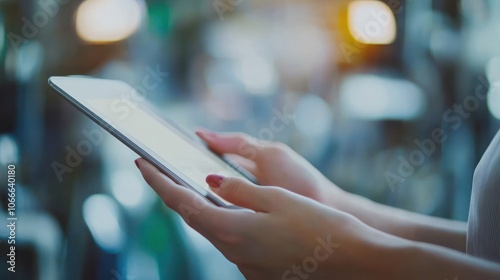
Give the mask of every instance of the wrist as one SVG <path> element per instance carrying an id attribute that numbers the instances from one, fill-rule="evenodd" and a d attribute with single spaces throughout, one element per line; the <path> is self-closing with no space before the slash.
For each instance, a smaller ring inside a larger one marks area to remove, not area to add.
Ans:
<path id="1" fill-rule="evenodd" d="M 418 275 L 424 266 L 420 257 L 418 243 L 383 233 L 380 233 L 383 235 L 371 239 L 372 241 L 367 250 L 366 253 L 368 257 L 364 263 L 366 271 L 370 271 L 370 274 L 374 276 L 373 279 L 407 279 L 410 275 L 413 277 Z"/>
<path id="2" fill-rule="evenodd" d="M 348 214 L 343 213 L 344 218 L 342 222 L 336 222 L 335 227 L 341 226 L 348 235 L 338 237 L 339 246 L 337 258 L 333 258 L 330 267 L 339 269 L 339 275 L 345 274 L 346 278 L 363 279 L 407 279 L 419 271 L 414 268 L 423 266 L 415 264 L 414 256 L 417 248 L 417 243 L 388 234 L 368 226 L 352 216 Z"/>
<path id="3" fill-rule="evenodd" d="M 369 241 L 369 245 L 364 247 L 357 257 L 360 259 L 360 270 L 366 271 L 364 279 L 478 279 L 499 279 L 500 273 L 500 269 L 496 263 L 486 261 L 468 256 L 462 253 L 435 245 L 419 242 L 411 241 L 397 237 L 388 234 L 382 233 L 381 237 L 373 234 Z"/>

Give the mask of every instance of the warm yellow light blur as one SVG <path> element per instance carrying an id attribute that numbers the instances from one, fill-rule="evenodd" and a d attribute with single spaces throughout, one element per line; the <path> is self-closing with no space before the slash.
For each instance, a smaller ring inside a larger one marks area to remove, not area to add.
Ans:
<path id="1" fill-rule="evenodd" d="M 390 44 L 394 42 L 396 37 L 396 23 L 394 15 L 389 7 L 384 2 L 371 0 L 360 0 L 349 3 L 348 10 L 348 28 L 353 38 L 362 43 L 367 44 Z"/>
<path id="2" fill-rule="evenodd" d="M 92 43 L 106 43 L 119 41 L 127 38 L 137 30 L 141 21 L 141 6 L 137 0 L 86 0 L 80 4 L 76 12 L 76 30 L 79 37 L 83 40 Z"/>

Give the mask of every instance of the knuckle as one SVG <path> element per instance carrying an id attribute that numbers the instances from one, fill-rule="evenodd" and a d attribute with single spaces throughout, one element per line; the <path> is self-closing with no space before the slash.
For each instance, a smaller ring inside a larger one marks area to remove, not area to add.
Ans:
<path id="1" fill-rule="evenodd" d="M 223 185 L 221 191 L 222 191 L 224 195 L 231 196 L 236 196 L 239 191 L 238 181 L 236 179 L 232 178 L 225 178 L 223 182 Z"/>
<path id="2" fill-rule="evenodd" d="M 253 137 L 249 135 L 244 133 L 238 132 L 235 136 L 238 140 L 239 143 L 240 141 L 240 145 L 254 147 L 260 147 L 262 141 L 258 140 L 258 139 Z"/>
<path id="3" fill-rule="evenodd" d="M 182 220 L 186 223 L 185 224 L 192 228 L 196 227 L 195 226 L 193 219 L 189 215 L 185 215 L 181 214 L 181 216 Z"/>
<path id="4" fill-rule="evenodd" d="M 271 203 L 274 204 L 280 205 L 281 204 L 287 199 L 287 192 L 283 188 L 277 187 L 271 186 L 273 187 L 267 187 L 266 190 L 267 194 L 266 197 L 268 197 Z"/>
<path id="5" fill-rule="evenodd" d="M 288 151 L 289 147 L 285 144 L 281 142 L 270 142 L 267 146 L 267 152 L 275 156 L 283 155 L 284 154 Z"/>
<path id="6" fill-rule="evenodd" d="M 250 143 L 251 141 L 251 137 L 248 135 L 244 133 L 239 132 L 235 134 L 235 138 L 241 142 L 246 143 Z"/>
<path id="7" fill-rule="evenodd" d="M 237 245 L 242 243 L 243 239 L 238 228 L 228 219 L 225 219 L 224 217 L 220 217 L 216 220 L 215 220 L 212 226 L 213 236 L 222 243 L 233 245 Z"/>
<path id="8" fill-rule="evenodd" d="M 280 197 L 284 196 L 284 190 L 281 188 L 273 186 L 271 186 L 266 189 L 266 190 L 268 193 L 268 195 L 276 198 L 280 198 Z"/>
<path id="9" fill-rule="evenodd" d="M 181 217 L 185 224 L 196 231 L 201 233 L 203 230 L 202 226 L 198 223 L 196 215 L 182 215 L 181 213 Z"/>
<path id="10" fill-rule="evenodd" d="M 237 245 L 242 243 L 242 237 L 234 233 L 234 229 L 233 231 L 230 226 L 226 226 L 215 233 L 215 237 L 221 242 L 230 245 Z"/>

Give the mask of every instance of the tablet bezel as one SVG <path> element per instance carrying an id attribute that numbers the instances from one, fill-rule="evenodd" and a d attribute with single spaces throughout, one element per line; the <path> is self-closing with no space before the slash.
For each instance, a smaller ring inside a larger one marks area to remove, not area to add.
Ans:
<path id="1" fill-rule="evenodd" d="M 178 170 L 166 161 L 161 159 L 158 155 L 131 135 L 124 131 L 120 131 L 119 127 L 115 127 L 92 110 L 85 102 L 85 98 L 122 98 L 122 92 L 73 92 L 71 93 L 64 89 L 60 82 L 82 81 L 108 83 L 111 85 L 124 87 L 124 89 L 132 92 L 136 90 L 123 81 L 102 79 L 90 77 L 66 77 L 54 76 L 49 78 L 48 83 L 62 97 L 84 114 L 140 156 L 152 164 L 175 182 L 180 185 L 187 187 L 216 205 L 228 208 L 241 208 L 231 204 L 228 204 L 203 188 L 190 179 L 183 176 L 182 172 Z M 215 153 L 206 147 L 195 141 L 173 122 L 159 116 L 151 106 L 147 105 L 145 100 L 137 104 L 133 104 L 142 109 L 148 114 L 177 134 L 198 149 L 218 157 L 235 171 L 243 176 L 252 182 L 256 182 L 255 178 L 245 170 L 231 162 L 226 158 Z"/>

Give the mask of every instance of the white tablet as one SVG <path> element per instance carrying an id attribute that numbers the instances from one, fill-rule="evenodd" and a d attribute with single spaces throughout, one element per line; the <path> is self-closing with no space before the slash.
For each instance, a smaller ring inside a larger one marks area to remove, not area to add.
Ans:
<path id="1" fill-rule="evenodd" d="M 205 181 L 206 176 L 210 174 L 218 174 L 246 179 L 255 182 L 255 178 L 243 169 L 214 153 L 204 146 L 185 134 L 172 122 L 160 118 L 147 103 L 146 99 L 142 98 L 135 100 L 129 96 L 142 97 L 132 87 L 121 81 L 82 77 L 50 77 L 49 83 L 62 97 L 143 158 L 151 163 L 177 183 L 193 190 L 218 206 L 234 208 L 235 206 L 221 198 L 210 189 Z"/>

